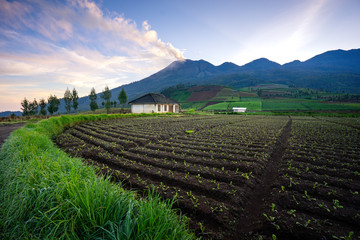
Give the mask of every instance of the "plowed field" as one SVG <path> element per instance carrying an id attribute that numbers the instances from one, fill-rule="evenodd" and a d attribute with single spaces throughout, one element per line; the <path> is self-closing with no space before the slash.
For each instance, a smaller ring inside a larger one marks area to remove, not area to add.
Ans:
<path id="1" fill-rule="evenodd" d="M 359 122 L 355 119 L 324 119 L 257 116 L 215 115 L 213 116 L 173 116 L 120 119 L 88 123 L 68 129 L 55 140 L 59 147 L 71 155 L 84 158 L 86 162 L 97 166 L 99 173 L 109 174 L 114 181 L 123 183 L 124 187 L 142 190 L 154 188 L 165 198 L 172 198 L 176 196 L 176 207 L 189 217 L 191 226 L 202 239 L 293 239 L 331 239 L 351 236 L 356 240 L 360 233 L 360 178 L 359 171 L 360 137 Z"/>

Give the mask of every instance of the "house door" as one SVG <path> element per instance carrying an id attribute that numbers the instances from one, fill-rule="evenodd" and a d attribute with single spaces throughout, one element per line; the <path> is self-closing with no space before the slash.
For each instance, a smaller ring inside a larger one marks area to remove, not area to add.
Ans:
<path id="1" fill-rule="evenodd" d="M 169 112 L 173 112 L 173 105 L 169 105 Z"/>

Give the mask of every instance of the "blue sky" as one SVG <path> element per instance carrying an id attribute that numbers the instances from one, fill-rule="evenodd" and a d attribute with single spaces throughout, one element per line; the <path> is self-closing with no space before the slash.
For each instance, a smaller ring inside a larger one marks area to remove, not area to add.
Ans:
<path id="1" fill-rule="evenodd" d="M 328 50 L 341 49 L 348 49 L 360 48 L 360 0 L 280 0 L 276 1 L 262 0 L 220 0 L 157 0 L 153 1 L 137 0 L 100 1 L 82 0 L 55 1 L 37 0 L 12 1 L 0 0 L 0 68 L 0 111 L 11 110 L 19 110 L 22 99 L 45 98 L 52 94 L 62 97 L 67 87 L 71 89 L 75 87 L 81 96 L 89 95 L 92 86 L 100 93 L 106 85 L 112 88 L 144 78 L 162 69 L 172 62 L 183 58 L 196 60 L 203 59 L 217 65 L 227 61 L 242 65 L 258 58 L 264 57 L 282 64 L 298 59 L 303 61 Z"/>

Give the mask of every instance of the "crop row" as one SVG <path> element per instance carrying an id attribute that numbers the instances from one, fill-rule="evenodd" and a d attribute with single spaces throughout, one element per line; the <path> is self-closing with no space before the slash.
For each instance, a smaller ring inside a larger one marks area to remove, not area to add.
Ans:
<path id="1" fill-rule="evenodd" d="M 114 180 L 122 182 L 128 187 L 142 189 L 155 188 L 164 198 L 172 198 L 176 195 L 178 207 L 190 216 L 193 225 L 197 227 L 203 234 L 208 234 L 215 238 L 225 238 L 234 237 L 238 229 L 238 221 L 243 211 L 244 203 L 248 201 L 247 196 L 258 182 L 270 157 L 276 142 L 282 130 L 288 121 L 288 117 L 275 117 L 271 118 L 244 116 L 191 116 L 187 117 L 167 117 L 122 119 L 90 123 L 77 126 L 66 131 L 56 139 L 57 144 L 68 152 L 75 156 L 80 156 L 99 167 L 99 171 L 111 175 Z"/>
<path id="2" fill-rule="evenodd" d="M 268 210 L 264 213 L 264 217 L 278 235 L 294 237 L 296 231 L 296 238 L 311 239 L 349 238 L 353 235 L 359 236 L 360 222 L 360 197 L 359 193 L 360 187 L 359 162 L 360 144 L 360 131 L 340 122 L 326 121 L 322 119 L 298 118 L 293 120 L 291 136 L 288 142 L 289 146 L 283 156 L 282 162 L 279 168 L 280 177 L 276 183 L 272 193 L 272 198 L 268 204 Z"/>

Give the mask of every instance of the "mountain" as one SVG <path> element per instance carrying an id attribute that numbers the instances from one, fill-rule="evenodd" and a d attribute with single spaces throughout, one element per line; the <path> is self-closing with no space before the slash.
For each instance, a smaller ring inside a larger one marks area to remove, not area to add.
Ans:
<path id="1" fill-rule="evenodd" d="M 241 68 L 241 67 L 233 63 L 229 62 L 224 62 L 224 63 L 220 65 L 217 67 L 219 71 L 224 72 L 235 72 L 240 70 Z"/>
<path id="2" fill-rule="evenodd" d="M 260 58 L 242 66 L 242 70 L 245 71 L 258 71 L 271 70 L 276 69 L 281 67 L 281 65 L 275 62 L 269 60 L 265 58 Z"/>
<path id="3" fill-rule="evenodd" d="M 331 72 L 349 72 L 360 73 L 360 49 L 355 49 L 347 51 L 341 50 L 337 50 L 329 51 L 319 55 L 315 56 L 304 62 L 296 61 L 286 64 L 284 64 L 284 67 L 289 68 L 295 68 L 299 70 L 305 71 L 312 70 Z"/>
<path id="4" fill-rule="evenodd" d="M 282 84 L 315 89 L 322 89 L 337 92 L 360 93 L 360 49 L 355 49 L 346 51 L 342 50 L 329 51 L 318 55 L 303 62 L 297 60 L 283 65 L 277 63 L 264 58 L 260 58 L 242 66 L 229 62 L 216 66 L 204 60 L 192 61 L 194 60 L 175 61 L 160 71 L 144 79 L 112 89 L 112 100 L 116 100 L 118 95 L 122 88 L 124 88 L 130 101 L 140 96 L 150 92 L 159 92 L 166 88 L 180 84 L 198 85 L 211 84 L 224 85 L 232 87 L 244 87 L 267 83 Z M 79 99 L 79 110 L 89 110 L 89 101 L 87 96 Z M 101 100 L 98 96 L 98 102 L 101 107 Z"/>
<path id="5" fill-rule="evenodd" d="M 0 117 L 7 117 L 13 115 L 11 114 L 15 114 L 17 116 L 22 116 L 22 112 L 18 111 L 3 111 L 5 112 L 0 112 Z"/>

